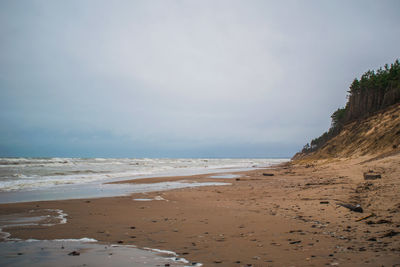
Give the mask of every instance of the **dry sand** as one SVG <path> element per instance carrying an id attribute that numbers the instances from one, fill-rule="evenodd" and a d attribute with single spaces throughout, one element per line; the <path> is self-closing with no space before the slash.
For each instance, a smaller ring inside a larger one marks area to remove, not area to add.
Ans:
<path id="1" fill-rule="evenodd" d="M 193 262 L 202 262 L 206 266 L 368 266 L 393 266 L 400 263 L 400 154 L 370 161 L 365 158 L 311 162 L 301 165 L 290 164 L 266 170 L 256 170 L 242 173 L 239 179 L 217 179 L 204 175 L 185 177 L 169 177 L 130 181 L 137 183 L 179 180 L 196 181 L 222 181 L 232 183 L 228 186 L 200 187 L 120 197 L 8 204 L 0 204 L 0 215 L 20 213 L 29 214 L 29 210 L 62 209 L 67 215 L 68 223 L 51 226 L 28 226 L 7 229 L 14 238 L 54 239 L 90 237 L 106 243 L 120 243 L 175 251 L 181 256 Z M 365 181 L 362 173 L 371 169 L 380 172 L 383 179 Z M 360 204 L 365 213 L 353 212 L 337 203 Z M 164 200 L 138 201 L 133 199 L 151 199 L 155 198 Z M 264 176 L 263 173 L 273 173 L 273 176 Z M 367 215 L 373 216 L 362 220 Z"/>

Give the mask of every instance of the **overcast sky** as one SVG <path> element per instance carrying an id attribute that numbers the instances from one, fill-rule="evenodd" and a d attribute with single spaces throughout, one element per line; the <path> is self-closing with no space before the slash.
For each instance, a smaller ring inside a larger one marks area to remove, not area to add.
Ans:
<path id="1" fill-rule="evenodd" d="M 105 1 L 93 0 L 59 1 L 55 0 L 31 1 L 1 0 L 0 5 L 0 156 L 151 157 L 290 157 L 311 139 L 318 136 L 329 128 L 331 113 L 345 104 L 348 87 L 353 79 L 369 69 L 375 69 L 400 57 L 400 1 L 187 1 Z"/>

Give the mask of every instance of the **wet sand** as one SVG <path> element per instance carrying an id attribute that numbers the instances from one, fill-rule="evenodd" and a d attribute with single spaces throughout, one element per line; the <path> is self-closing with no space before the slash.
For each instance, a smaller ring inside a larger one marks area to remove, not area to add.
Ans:
<path id="1" fill-rule="evenodd" d="M 11 242 L 0 242 L 0 261 L 2 266 L 29 266 L 46 267 L 95 266 L 140 266 L 145 267 L 162 266 L 181 267 L 187 264 L 185 259 L 177 259 L 173 253 L 156 253 L 151 251 L 138 249 L 132 246 L 114 245 L 106 245 L 95 242 L 84 242 L 76 240 L 72 240 L 42 241 L 37 240 L 26 242 L 21 241 Z"/>
<path id="2" fill-rule="evenodd" d="M 392 266 L 400 263 L 400 154 L 371 161 L 366 158 L 312 162 L 296 165 L 289 164 L 271 169 L 242 172 L 239 178 L 211 178 L 210 174 L 185 177 L 167 177 L 130 181 L 134 183 L 150 183 L 170 181 L 227 182 L 232 185 L 201 187 L 149 193 L 120 197 L 7 204 L 0 205 L 0 215 L 29 213 L 30 210 L 60 209 L 67 214 L 67 223 L 50 226 L 27 226 L 6 229 L 13 238 L 30 239 L 93 238 L 105 243 L 134 245 L 174 251 L 191 262 L 200 262 L 207 266 L 366 266 Z M 362 173 L 371 169 L 381 172 L 382 179 L 365 181 Z M 360 204 L 364 211 L 358 214 L 338 204 Z M 151 201 L 137 201 L 133 199 L 154 199 Z M 265 172 L 274 176 L 264 176 Z"/>

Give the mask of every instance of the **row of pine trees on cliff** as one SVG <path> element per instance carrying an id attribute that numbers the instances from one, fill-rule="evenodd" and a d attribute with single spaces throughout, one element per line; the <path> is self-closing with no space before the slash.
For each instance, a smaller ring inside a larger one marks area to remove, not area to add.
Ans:
<path id="1" fill-rule="evenodd" d="M 400 102 L 400 63 L 398 59 L 391 65 L 386 64 L 384 67 L 377 70 L 370 70 L 364 73 L 360 79 L 355 78 L 350 87 L 347 104 L 344 108 L 339 108 L 331 115 L 332 121 L 330 129 L 319 137 L 312 140 L 310 144 L 306 144 L 301 152 L 308 153 L 316 150 L 322 147 L 329 140 L 339 134 L 345 124 L 366 118 L 374 113 L 392 105 Z"/>

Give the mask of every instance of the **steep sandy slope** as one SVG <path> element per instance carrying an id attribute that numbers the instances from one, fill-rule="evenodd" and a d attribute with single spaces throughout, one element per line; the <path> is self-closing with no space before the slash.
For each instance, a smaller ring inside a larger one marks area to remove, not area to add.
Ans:
<path id="1" fill-rule="evenodd" d="M 310 160 L 336 158 L 353 158 L 363 156 L 375 157 L 379 156 L 392 155 L 400 152 L 400 104 L 396 104 L 364 120 L 353 122 L 345 126 L 339 135 L 329 141 L 320 149 L 314 152 L 307 154 L 303 154 L 299 153 L 295 155 L 294 160 Z"/>

